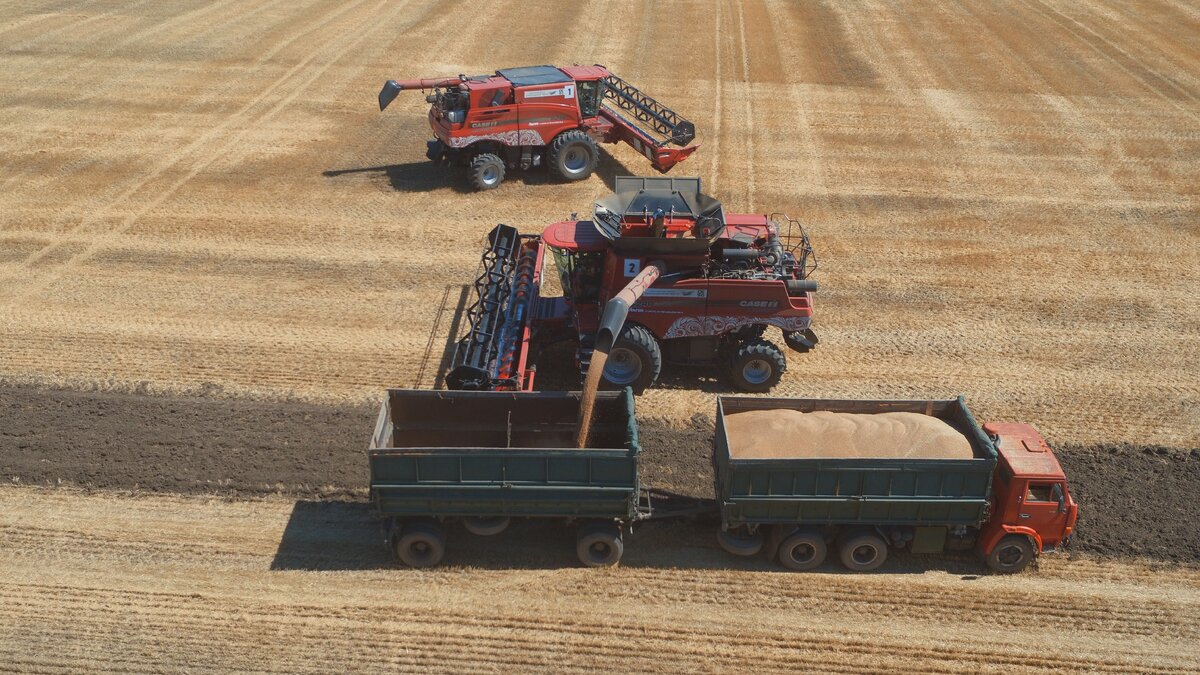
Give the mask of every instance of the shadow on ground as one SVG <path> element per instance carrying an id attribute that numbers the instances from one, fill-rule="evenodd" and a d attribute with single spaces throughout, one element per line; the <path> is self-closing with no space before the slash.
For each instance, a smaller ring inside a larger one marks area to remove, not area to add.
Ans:
<path id="1" fill-rule="evenodd" d="M 469 193 L 475 190 L 470 187 L 465 169 L 459 167 L 439 166 L 427 160 L 417 162 L 326 170 L 321 173 L 325 178 L 362 177 L 385 184 L 400 192 L 428 192 L 447 189 L 460 193 Z M 596 173 L 611 191 L 615 186 L 615 177 L 636 175 L 619 160 L 602 149 L 597 164 Z M 544 167 L 537 167 L 527 170 L 508 170 L 504 181 L 518 181 L 523 184 L 532 186 L 561 183 L 558 179 L 552 177 Z"/>
<path id="2" fill-rule="evenodd" d="M 387 569 L 407 570 L 389 552 L 380 522 L 367 503 L 297 500 L 271 565 L 271 570 L 344 571 Z M 575 527 L 565 521 L 546 519 L 516 520 L 504 533 L 486 538 L 470 534 L 455 522 L 445 524 L 447 546 L 442 566 L 503 570 L 559 569 L 581 567 L 575 553 Z M 713 515 L 687 519 L 645 522 L 631 535 L 626 534 L 626 550 L 620 566 L 638 568 L 662 568 L 715 569 L 789 573 L 762 554 L 746 558 L 734 557 L 718 547 L 715 536 L 717 521 Z M 987 572 L 971 555 L 944 555 L 930 556 L 895 553 L 876 574 L 903 574 L 942 571 L 972 579 Z M 832 559 L 817 571 L 825 573 L 848 573 Z"/>

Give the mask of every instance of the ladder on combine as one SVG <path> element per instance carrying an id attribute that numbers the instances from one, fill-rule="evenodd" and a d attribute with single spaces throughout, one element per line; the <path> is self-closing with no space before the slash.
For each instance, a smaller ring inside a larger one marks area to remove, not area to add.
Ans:
<path id="1" fill-rule="evenodd" d="M 603 102 L 599 114 L 613 124 L 613 132 L 617 140 L 625 141 L 649 159 L 658 171 L 665 172 L 694 152 L 699 145 L 687 145 L 695 139 L 695 128 L 693 124 L 621 78 L 611 74 L 603 78 Z M 669 145 L 678 145 L 680 149 L 665 147 Z"/>

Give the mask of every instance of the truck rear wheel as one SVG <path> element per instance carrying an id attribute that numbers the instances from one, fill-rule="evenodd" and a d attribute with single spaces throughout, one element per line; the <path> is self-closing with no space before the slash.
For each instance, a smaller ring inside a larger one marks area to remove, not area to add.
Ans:
<path id="1" fill-rule="evenodd" d="M 620 388 L 630 386 L 636 393 L 640 393 L 656 381 L 661 371 L 662 363 L 661 349 L 655 337 L 644 327 L 634 324 L 626 324 L 610 351 L 604 367 L 604 381 L 610 385 Z"/>
<path id="2" fill-rule="evenodd" d="M 506 516 L 497 516 L 495 517 L 471 517 L 463 518 L 463 526 L 469 532 L 478 536 L 490 536 L 498 534 L 506 530 L 512 520 Z"/>
<path id="3" fill-rule="evenodd" d="M 778 548 L 778 557 L 780 562 L 785 568 L 796 571 L 806 571 L 814 569 L 820 566 L 826 558 L 828 549 L 824 538 L 819 532 L 800 530 L 785 538 Z"/>
<path id="4" fill-rule="evenodd" d="M 482 191 L 496 188 L 503 182 L 505 171 L 505 166 L 502 160 L 497 155 L 489 153 L 483 153 L 476 156 L 471 160 L 468 171 L 471 184 L 476 190 Z"/>
<path id="5" fill-rule="evenodd" d="M 597 163 L 599 150 L 595 142 L 587 133 L 580 130 L 571 130 L 558 135 L 552 142 L 548 153 L 549 165 L 552 171 L 561 178 L 568 181 L 576 181 L 585 179 L 593 173 Z"/>
<path id="6" fill-rule="evenodd" d="M 782 351 L 770 341 L 758 337 L 743 342 L 734 351 L 729 364 L 729 374 L 734 386 L 741 390 L 751 392 L 767 392 L 779 382 L 786 368 L 786 360 Z"/>
<path id="7" fill-rule="evenodd" d="M 1017 573 L 1025 569 L 1036 558 L 1036 550 L 1029 538 L 1023 535 L 1011 534 L 1002 538 L 985 557 L 985 561 L 989 568 L 996 572 L 1006 574 Z"/>
<path id="8" fill-rule="evenodd" d="M 408 566 L 416 568 L 430 567 L 439 564 L 445 552 L 445 538 L 442 528 L 435 522 L 419 521 L 405 524 L 401 529 L 395 541 L 395 552 L 399 559 Z"/>
<path id="9" fill-rule="evenodd" d="M 844 566 L 851 571 L 862 572 L 870 571 L 878 568 L 886 561 L 888 553 L 887 545 L 883 538 L 871 531 L 860 531 L 856 533 L 851 533 L 839 542 L 840 559 Z"/>
<path id="10" fill-rule="evenodd" d="M 718 530 L 718 542 L 722 549 L 731 554 L 741 556 L 752 556 L 757 554 L 763 549 L 764 539 L 761 529 L 752 534 L 744 530 Z"/>
<path id="11" fill-rule="evenodd" d="M 604 567 L 617 565 L 623 554 L 623 538 L 620 528 L 614 523 L 603 522 L 581 526 L 578 532 L 576 551 L 581 562 L 587 567 Z"/>

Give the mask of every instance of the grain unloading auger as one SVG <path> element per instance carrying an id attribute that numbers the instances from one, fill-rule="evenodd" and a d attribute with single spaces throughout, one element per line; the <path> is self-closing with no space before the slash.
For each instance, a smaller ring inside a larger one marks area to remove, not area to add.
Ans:
<path id="1" fill-rule="evenodd" d="M 431 106 L 428 117 L 435 138 L 427 142 L 427 156 L 436 162 L 467 167 L 471 185 L 483 191 L 500 185 L 507 170 L 546 166 L 560 178 L 570 181 L 586 179 L 595 170 L 599 153 L 597 143 L 626 143 L 648 159 L 655 170 L 665 173 L 696 151 L 694 125 L 640 90 L 599 65 L 562 67 L 536 66 L 498 70 L 494 75 L 469 76 L 387 81 L 378 96 L 381 111 L 402 92 L 410 90 L 433 91 L 425 99 Z"/>
<path id="2" fill-rule="evenodd" d="M 801 226 L 785 215 L 726 214 L 719 201 L 701 192 L 699 178 L 617 178 L 615 194 L 596 204 L 592 220 L 566 220 L 551 225 L 540 235 L 523 235 L 509 225 L 500 225 L 491 231 L 475 282 L 464 335 L 460 338 L 446 382 L 450 389 L 493 390 L 532 390 L 535 371 L 530 355 L 532 346 L 567 339 L 577 342 L 576 363 L 585 372 L 595 349 L 609 348 L 603 376 L 609 384 L 643 390 L 659 377 L 663 363 L 721 365 L 737 389 L 766 392 L 778 382 L 787 365 L 783 350 L 763 336 L 768 327 L 779 328 L 787 348 L 806 353 L 818 344 L 811 325 L 816 284 L 808 276 L 817 267 L 812 248 Z M 547 253 L 554 257 L 563 296 L 540 295 Z"/>

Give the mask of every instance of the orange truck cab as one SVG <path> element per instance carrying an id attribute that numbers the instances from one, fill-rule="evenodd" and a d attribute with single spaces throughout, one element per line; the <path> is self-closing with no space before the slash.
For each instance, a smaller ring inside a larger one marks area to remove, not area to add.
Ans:
<path id="1" fill-rule="evenodd" d="M 999 457 L 993 482 L 992 515 L 982 529 L 978 542 L 980 552 L 992 569 L 1002 572 L 1017 572 L 1024 568 L 1043 551 L 1052 550 L 1068 542 L 1076 522 L 1079 507 L 1071 496 L 1065 475 L 1055 455 L 1041 435 L 1031 426 L 1018 423 L 990 423 L 982 425 L 985 431 L 996 440 Z"/>

